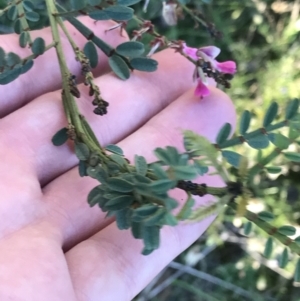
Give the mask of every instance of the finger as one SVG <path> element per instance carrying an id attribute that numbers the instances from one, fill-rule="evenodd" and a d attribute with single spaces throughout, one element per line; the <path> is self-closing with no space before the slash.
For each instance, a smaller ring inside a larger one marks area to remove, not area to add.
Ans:
<path id="1" fill-rule="evenodd" d="M 31 70 L 8 85 L 0 85 L 0 118 L 17 109 L 29 101 L 47 92 L 55 90 L 61 87 L 61 76 L 56 53 L 54 47 L 35 60 L 34 65 Z M 117 31 L 104 32 L 111 27 L 116 23 L 110 21 L 96 22 L 88 17 L 83 17 L 79 20 L 92 30 L 98 36 L 103 39 L 109 44 L 115 46 L 129 39 L 126 34 L 123 38 Z M 18 40 L 20 36 L 13 34 L 1 36 L 1 46 L 7 53 L 11 51 L 18 54 L 22 59 L 32 54 L 30 48 L 20 48 Z M 81 68 L 80 64 L 75 59 L 74 52 L 65 36 L 62 34 L 62 42 L 67 64 L 72 74 L 79 76 Z M 80 49 L 82 49 L 87 41 L 70 23 L 65 23 L 70 34 Z M 104 73 L 108 71 L 108 61 L 106 56 L 102 52 L 98 50 L 99 59 L 99 63 L 97 67 L 94 71 L 96 76 Z M 32 32 L 33 40 L 37 37 L 41 37 L 45 40 L 47 45 L 53 41 L 52 37 L 51 28 L 44 29 Z"/>
<path id="2" fill-rule="evenodd" d="M 120 80 L 111 74 L 102 76 L 95 81 L 100 88 L 104 99 L 110 103 L 108 115 L 101 117 L 94 114 L 91 99 L 88 95 L 87 87 L 79 87 L 82 91 L 82 97 L 78 102 L 81 112 L 92 125 L 102 145 L 119 141 L 144 123 L 174 99 L 175 99 L 194 84 L 190 78 L 194 66 L 184 58 L 172 50 L 167 50 L 160 53 L 155 57 L 159 62 L 159 69 L 153 73 L 134 72 L 129 80 L 125 82 Z M 29 104 L 0 121 L 0 144 L 5 146 L 10 150 L 17 150 L 19 156 L 31 165 L 42 185 L 71 168 L 78 162 L 73 153 L 73 144 L 68 144 L 58 147 L 52 146 L 51 139 L 58 130 L 66 126 L 66 122 L 60 98 L 60 92 L 56 91 L 42 96 Z M 188 79 L 181 75 L 187 74 Z"/>
<path id="3" fill-rule="evenodd" d="M 214 89 L 210 96 L 200 101 L 193 96 L 191 91 L 183 95 L 175 102 L 170 105 L 160 114 L 151 120 L 139 130 L 123 141 L 119 145 L 124 148 L 126 157 L 132 159 L 135 153 L 145 156 L 149 161 L 154 160 L 153 153 L 153 149 L 161 145 L 174 145 L 178 147 L 182 147 L 182 140 L 181 129 L 191 129 L 208 137 L 213 140 L 221 126 L 228 121 L 235 125 L 234 109 L 227 96 L 219 90 Z M 79 177 L 77 168 L 74 168 L 52 182 L 44 188 L 45 197 L 49 200 L 49 204 L 53 209 L 54 214 L 58 213 L 55 221 L 64 233 L 64 240 L 67 247 L 87 237 L 96 231 L 107 225 L 108 221 L 103 221 L 104 213 L 101 213 L 98 208 L 89 208 L 86 203 L 86 199 L 90 190 L 97 185 L 96 181 L 87 177 L 83 178 Z"/>
<path id="4" fill-rule="evenodd" d="M 182 225 L 175 227 L 164 227 L 162 231 L 161 247 L 151 255 L 146 257 L 139 254 L 142 248 L 141 242 L 134 239 L 129 231 L 119 231 L 114 222 L 90 238 L 79 244 L 66 253 L 67 260 L 76 293 L 79 300 L 97 300 L 100 293 L 104 301 L 117 300 L 130 300 L 169 262 L 198 238 L 202 234 L 212 221 L 214 217 L 210 217 L 194 225 Z M 132 159 L 134 153 L 144 154 L 149 160 L 153 159 L 152 149 L 158 146 L 172 145 L 181 148 L 182 142 L 181 129 L 187 128 L 198 132 L 213 141 L 222 125 L 227 121 L 235 127 L 235 114 L 233 105 L 227 96 L 222 92 L 213 88 L 214 93 L 200 101 L 189 92 L 173 103 L 143 127 L 119 144 Z M 222 185 L 221 179 L 217 176 L 205 175 L 201 180 L 209 185 L 218 186 Z M 178 200 L 184 198 L 184 192 L 177 190 L 176 195 Z M 213 200 L 211 196 L 202 197 L 200 203 Z M 83 201 L 85 196 L 81 196 Z"/>
<path id="5" fill-rule="evenodd" d="M 6 237 L 0 241 L 0 300 L 5 301 L 50 301 L 59 300 L 76 301 L 77 299 L 74 292 L 63 252 L 61 251 L 60 237 L 59 233 L 55 232 L 49 224 L 38 221 L 37 222 L 22 229 Z"/>

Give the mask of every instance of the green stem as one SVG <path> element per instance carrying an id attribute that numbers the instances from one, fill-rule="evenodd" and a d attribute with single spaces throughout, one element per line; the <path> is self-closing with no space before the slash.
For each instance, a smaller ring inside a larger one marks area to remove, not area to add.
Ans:
<path id="1" fill-rule="evenodd" d="M 63 89 L 64 93 L 63 102 L 65 102 L 64 107 L 67 111 L 67 116 L 69 116 L 73 125 L 74 125 L 77 134 L 84 143 L 93 151 L 99 151 L 98 146 L 97 149 L 92 141 L 86 134 L 82 125 L 80 117 L 78 108 L 73 96 L 70 92 L 70 86 L 69 88 L 68 78 L 70 74 L 69 70 L 66 64 L 66 60 L 63 51 L 57 23 L 54 14 L 57 13 L 54 0 L 46 0 L 46 4 L 47 6 L 49 19 L 52 32 L 53 39 L 56 44 L 56 50 L 59 63 L 63 81 Z"/>
<path id="2" fill-rule="evenodd" d="M 221 197 L 227 194 L 228 194 L 228 187 L 214 187 L 208 186 L 201 184 L 194 183 L 183 181 L 178 181 L 178 183 L 176 187 L 185 191 L 188 193 L 195 195 L 203 196 L 208 194 Z M 190 188 L 189 186 L 192 185 L 196 185 L 195 188 Z"/>
<path id="3" fill-rule="evenodd" d="M 115 49 L 111 46 L 95 35 L 93 31 L 92 31 L 78 20 L 75 18 L 71 16 L 67 16 L 66 19 L 69 22 L 88 40 L 89 40 L 93 41 L 95 45 L 103 51 L 107 56 L 111 56 L 114 53 Z M 57 4 L 57 7 L 62 11 L 66 11 L 61 5 Z"/>
<path id="4" fill-rule="evenodd" d="M 58 23 L 62 29 L 68 40 L 72 47 L 75 53 L 78 48 L 78 47 L 75 42 L 72 38 L 68 31 L 69 30 L 67 30 L 65 25 L 60 17 L 56 17 L 56 19 Z"/>
<path id="5" fill-rule="evenodd" d="M 208 24 L 207 23 L 204 19 L 204 18 L 202 19 L 195 15 L 192 10 L 187 7 L 187 6 L 183 4 L 178 1 L 177 0 L 177 4 L 188 14 L 197 22 L 201 23 L 204 27 L 208 28 Z"/>
<path id="6" fill-rule="evenodd" d="M 292 251 L 300 256 L 300 245 L 296 242 L 288 237 L 278 232 L 278 229 L 258 217 L 258 215 L 248 210 L 246 210 L 244 216 L 247 219 L 252 222 L 264 231 L 281 242 L 281 243 L 290 248 L 291 252 Z M 235 202 L 231 202 L 227 205 L 230 207 L 237 212 L 238 206 Z"/>
<path id="7" fill-rule="evenodd" d="M 0 10 L 0 18 L 3 14 L 4 16 L 4 12 L 5 13 L 12 7 L 12 3 L 11 3 L 7 4 L 7 5 L 4 9 Z"/>
<path id="8" fill-rule="evenodd" d="M 263 158 L 260 162 L 256 163 L 254 166 L 249 169 L 248 174 L 249 176 L 248 183 L 254 182 L 253 181 L 254 176 L 262 170 L 265 166 L 266 165 L 271 162 L 278 156 L 280 155 L 281 151 L 280 149 L 276 148 L 267 156 Z"/>
<path id="9" fill-rule="evenodd" d="M 63 92 L 62 95 L 62 101 L 64 109 L 65 114 L 69 125 L 73 124 L 72 123 L 72 119 L 70 113 L 70 109 L 68 105 L 68 102 L 64 100 L 65 96 Z"/>
<path id="10" fill-rule="evenodd" d="M 36 58 L 40 56 L 38 55 L 33 54 L 31 55 L 26 57 L 22 59 L 21 66 L 25 65 L 28 61 L 36 59 Z M 54 42 L 51 43 L 45 47 L 45 51 L 43 52 L 46 52 L 47 51 L 53 47 L 55 47 L 56 43 Z M 12 69 L 16 66 L 16 65 L 14 65 L 9 68 Z M 16 64 L 18 65 L 20 64 Z"/>

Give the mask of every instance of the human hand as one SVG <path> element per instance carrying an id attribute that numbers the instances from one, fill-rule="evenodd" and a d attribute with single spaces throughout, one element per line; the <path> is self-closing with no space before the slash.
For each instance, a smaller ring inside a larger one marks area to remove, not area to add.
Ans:
<path id="1" fill-rule="evenodd" d="M 181 225 L 174 227 L 164 227 L 161 232 L 161 247 L 148 256 L 141 255 L 142 242 L 134 239 L 129 231 L 119 231 L 113 220 L 104 218 L 105 214 L 98 208 L 90 208 L 86 201 L 88 193 L 98 183 L 89 177 L 80 178 L 76 165 L 78 161 L 73 152 L 72 143 L 57 147 L 51 144 L 52 135 L 66 125 L 61 100 L 60 87 L 60 75 L 55 53 L 54 48 L 36 60 L 34 67 L 26 74 L 7 86 L 0 86 L 0 200 L 0 300 L 23 301 L 74 301 L 100 301 L 130 300 L 149 283 L 153 277 L 175 257 L 196 240 L 215 218 L 210 217 L 197 224 Z M 121 81 L 112 74 L 105 74 L 108 70 L 107 58 L 100 53 L 100 62 L 95 72 L 96 82 L 99 86 L 104 99 L 110 103 L 108 114 L 102 117 L 94 115 L 87 87 L 80 85 L 81 97 L 77 102 L 83 115 L 87 118 L 102 144 L 117 143 L 123 148 L 126 157 L 130 160 L 137 154 L 145 156 L 148 161 L 154 160 L 153 149 L 159 146 L 171 145 L 182 149 L 182 129 L 190 129 L 213 140 L 224 123 L 228 122 L 235 126 L 235 111 L 230 99 L 221 91 L 212 86 L 210 95 L 201 100 L 193 95 L 194 85 L 192 81 L 193 65 L 173 50 L 165 50 L 154 56 L 159 63 L 158 71 L 153 73 L 134 72 L 128 81 Z M 113 25 L 109 22 L 95 22 L 83 17 L 82 22 L 114 46 L 125 41 L 116 30 L 105 34 L 104 30 Z M 14 35 L 1 36 L 1 45 L 6 52 L 13 51 L 24 57 L 31 52 L 27 49 L 18 49 L 18 37 Z M 68 63 L 73 74 L 80 75 L 80 66 L 75 60 L 71 49 L 65 40 Z M 207 175 L 198 180 L 214 186 L 223 186 L 220 177 Z M 83 47 L 85 40 L 76 30 L 70 30 L 78 45 Z M 49 28 L 33 35 L 42 36 L 47 42 L 52 41 Z M 185 196 L 184 192 L 177 190 L 171 193 L 181 202 Z M 206 196 L 197 201 L 204 202 L 212 199 Z"/>

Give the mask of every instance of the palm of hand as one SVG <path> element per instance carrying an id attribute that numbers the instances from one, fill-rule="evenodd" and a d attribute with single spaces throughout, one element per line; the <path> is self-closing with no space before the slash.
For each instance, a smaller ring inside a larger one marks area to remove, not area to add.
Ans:
<path id="1" fill-rule="evenodd" d="M 112 219 L 104 219 L 105 215 L 97 208 L 89 208 L 86 201 L 87 194 L 97 183 L 92 179 L 78 177 L 77 160 L 73 154 L 72 144 L 56 147 L 50 141 L 54 133 L 66 124 L 60 99 L 59 84 L 59 68 L 54 64 L 56 55 L 53 49 L 38 59 L 31 71 L 8 86 L 0 86 L 0 167 L 0 299 L 17 301 L 94 300 L 130 300 L 167 264 L 201 235 L 214 218 L 209 218 L 195 225 L 182 225 L 174 228 L 166 227 L 162 230 L 161 247 L 150 256 L 139 255 L 143 244 L 131 237 L 130 231 L 119 231 Z M 160 69 L 152 74 L 135 73 L 128 82 L 121 81 L 111 74 L 102 75 L 108 70 L 106 58 L 100 54 L 100 63 L 96 71 L 97 77 L 96 82 L 100 87 L 104 99 L 110 102 L 108 115 L 101 117 L 94 115 L 86 87 L 80 86 L 82 97 L 78 101 L 81 111 L 90 122 L 102 144 L 117 143 L 124 149 L 126 157 L 131 160 L 136 153 L 145 156 L 150 162 L 153 158 L 152 151 L 157 146 L 173 145 L 180 149 L 182 137 L 180 133 L 181 129 L 191 129 L 213 140 L 221 126 L 226 122 L 235 123 L 235 113 L 230 100 L 224 93 L 212 87 L 210 96 L 200 100 L 193 96 L 193 85 L 191 78 L 194 66 L 170 49 L 156 55 Z M 114 46 L 125 40 L 116 32 L 105 35 L 104 30 L 110 25 L 105 22 L 96 24 L 84 18 L 83 22 Z M 1 46 L 8 52 L 13 50 L 24 58 L 31 50 L 17 49 L 17 37 L 5 35 L 1 40 Z M 65 46 L 68 56 L 68 64 L 74 74 L 80 75 L 80 67 L 75 61 L 69 47 Z M 215 185 L 222 185 L 221 179 L 214 176 L 207 176 L 200 180 Z M 86 41 L 71 29 L 77 44 L 82 47 Z M 51 41 L 50 30 L 44 30 L 34 36 L 42 35 L 47 42 Z M 180 200 L 184 199 L 184 193 L 175 191 L 174 196 Z"/>

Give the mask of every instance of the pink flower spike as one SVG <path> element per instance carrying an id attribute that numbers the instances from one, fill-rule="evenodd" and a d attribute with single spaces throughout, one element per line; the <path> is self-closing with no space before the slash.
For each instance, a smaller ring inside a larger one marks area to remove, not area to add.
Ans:
<path id="1" fill-rule="evenodd" d="M 214 59 L 215 58 L 219 55 L 221 50 L 217 47 L 213 46 L 206 46 L 208 47 L 203 47 L 199 49 L 200 51 L 204 53 L 208 56 Z"/>
<path id="2" fill-rule="evenodd" d="M 198 82 L 198 84 L 195 90 L 194 95 L 197 96 L 201 97 L 204 96 L 208 96 L 210 93 L 210 91 L 206 85 L 199 79 Z"/>
<path id="3" fill-rule="evenodd" d="M 217 70 L 223 73 L 225 73 L 234 74 L 236 71 L 236 63 L 233 61 L 227 61 L 223 62 L 216 62 L 215 66 Z"/>
<path id="4" fill-rule="evenodd" d="M 198 56 L 197 55 L 198 49 L 196 48 L 194 48 L 186 46 L 186 43 L 183 43 L 183 49 L 182 49 L 184 53 L 190 57 L 195 60 L 198 60 Z"/>

